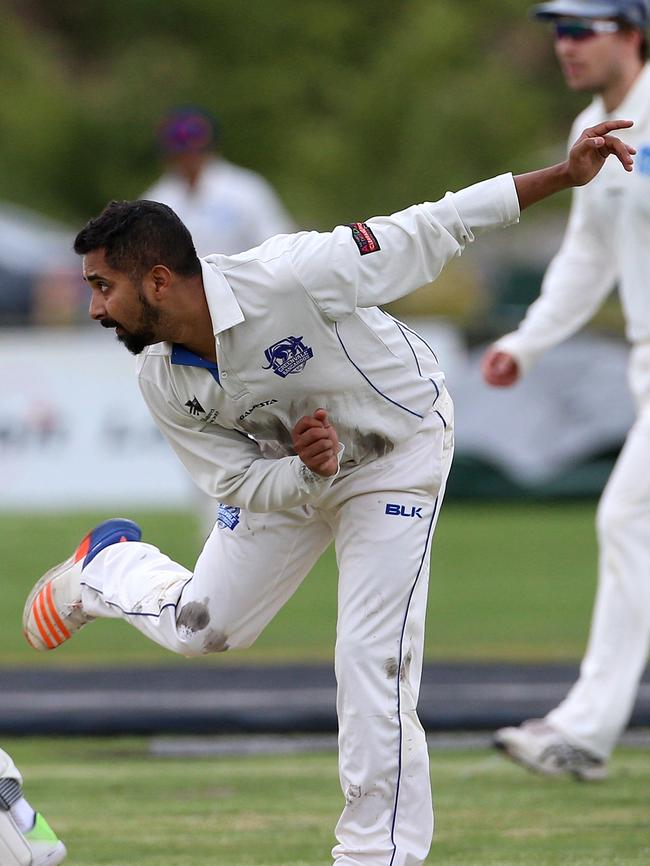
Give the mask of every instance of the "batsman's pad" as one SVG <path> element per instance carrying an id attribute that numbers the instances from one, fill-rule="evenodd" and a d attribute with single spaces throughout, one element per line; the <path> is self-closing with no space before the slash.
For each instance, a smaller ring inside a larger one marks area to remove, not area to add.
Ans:
<path id="1" fill-rule="evenodd" d="M 4 810 L 0 810 L 0 863 L 3 866 L 31 866 L 32 858 L 30 849 L 22 834 L 18 829 L 10 813 Z"/>
<path id="2" fill-rule="evenodd" d="M 13 761 L 8 753 L 0 749 L 0 779 L 15 779 L 22 786 L 22 778 Z"/>

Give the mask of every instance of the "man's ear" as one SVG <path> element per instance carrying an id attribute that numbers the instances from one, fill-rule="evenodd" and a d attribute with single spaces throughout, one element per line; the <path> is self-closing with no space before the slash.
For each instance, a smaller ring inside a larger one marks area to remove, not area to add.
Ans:
<path id="1" fill-rule="evenodd" d="M 644 32 L 637 28 L 624 28 L 620 33 L 623 38 L 629 43 L 633 44 L 635 49 L 640 52 L 641 47 L 644 37 Z"/>
<path id="2" fill-rule="evenodd" d="M 149 273 L 147 281 L 149 284 L 154 301 L 161 301 L 165 299 L 173 282 L 173 275 L 169 268 L 163 265 L 155 265 Z"/>

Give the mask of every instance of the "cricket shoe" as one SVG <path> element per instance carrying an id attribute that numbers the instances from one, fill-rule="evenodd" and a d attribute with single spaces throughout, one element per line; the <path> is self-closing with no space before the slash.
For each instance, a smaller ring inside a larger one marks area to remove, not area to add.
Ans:
<path id="1" fill-rule="evenodd" d="M 495 732 L 494 745 L 514 761 L 528 769 L 548 776 L 571 775 L 581 781 L 599 781 L 605 779 L 608 774 L 606 761 L 568 742 L 560 732 L 544 719 L 534 719 L 523 722 L 519 727 L 506 727 Z"/>
<path id="2" fill-rule="evenodd" d="M 36 813 L 34 825 L 28 832 L 22 834 L 9 811 L 0 810 L 0 863 L 4 866 L 57 866 L 63 862 L 67 853 L 65 846 L 58 838 L 40 813 Z"/>
<path id="3" fill-rule="evenodd" d="M 32 853 L 32 858 L 30 866 L 57 866 L 65 859 L 67 852 L 65 845 L 61 842 L 40 813 L 36 813 L 35 823 L 32 829 L 23 835 Z"/>
<path id="4" fill-rule="evenodd" d="M 124 518 L 114 518 L 102 522 L 86 535 L 70 558 L 51 569 L 35 584 L 25 604 L 23 615 L 23 630 L 28 643 L 35 649 L 42 651 L 55 649 L 94 618 L 83 612 L 81 578 L 83 569 L 105 548 L 116 543 L 141 540 L 141 530 L 137 524 Z"/>

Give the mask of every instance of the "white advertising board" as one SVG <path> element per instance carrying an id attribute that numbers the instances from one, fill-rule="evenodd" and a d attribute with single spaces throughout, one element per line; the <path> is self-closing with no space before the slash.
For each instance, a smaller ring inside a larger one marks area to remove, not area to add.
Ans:
<path id="1" fill-rule="evenodd" d="M 88 330 L 12 330 L 0 332 L 0 510 L 49 510 L 58 508 L 152 506 L 172 509 L 190 503 L 197 492 L 185 471 L 154 425 L 137 387 L 134 370 L 135 360 L 110 332 L 95 327 Z"/>

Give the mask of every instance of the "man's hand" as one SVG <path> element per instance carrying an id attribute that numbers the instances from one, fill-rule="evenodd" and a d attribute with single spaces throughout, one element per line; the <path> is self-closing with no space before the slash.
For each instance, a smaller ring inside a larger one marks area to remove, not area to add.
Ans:
<path id="1" fill-rule="evenodd" d="M 612 120 L 598 124 L 584 131 L 570 150 L 566 166 L 571 186 L 581 186 L 586 184 L 598 174 L 609 155 L 614 155 L 626 171 L 633 171 L 633 161 L 632 157 L 636 152 L 635 148 L 608 134 L 612 130 L 629 128 L 633 125 L 633 121 L 625 120 Z"/>
<path id="2" fill-rule="evenodd" d="M 338 470 L 338 462 L 339 442 L 335 428 L 330 424 L 327 412 L 323 409 L 318 409 L 310 416 L 304 416 L 295 425 L 292 432 L 293 446 L 296 454 L 307 467 L 314 472 L 324 477 L 334 476 Z"/>
<path id="3" fill-rule="evenodd" d="M 634 122 L 627 120 L 611 120 L 596 125 L 584 131 L 570 150 L 568 159 L 564 162 L 547 168 L 515 176 L 514 180 L 521 210 L 549 196 L 566 189 L 586 184 L 598 174 L 608 157 L 612 155 L 619 160 L 626 171 L 633 171 L 633 156 L 636 152 L 635 148 L 608 134 L 613 130 L 630 128 Z"/>
<path id="4" fill-rule="evenodd" d="M 507 387 L 512 385 L 517 381 L 520 376 L 520 372 L 518 364 L 515 358 L 510 353 L 491 348 L 486 351 L 481 362 L 481 369 L 482 375 L 487 384 L 497 387 Z"/>

